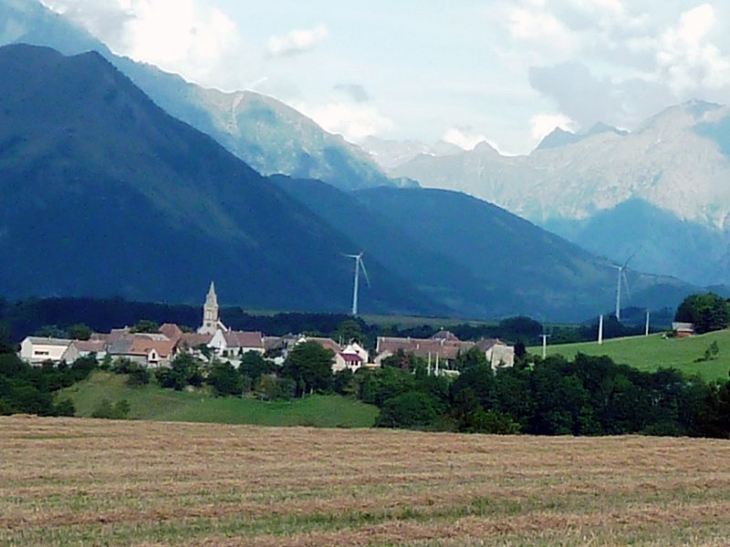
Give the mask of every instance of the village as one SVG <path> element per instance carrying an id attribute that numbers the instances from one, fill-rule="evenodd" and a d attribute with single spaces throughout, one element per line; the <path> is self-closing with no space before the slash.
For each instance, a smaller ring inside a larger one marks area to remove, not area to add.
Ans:
<path id="1" fill-rule="evenodd" d="M 498 339 L 484 338 L 476 342 L 459 340 L 453 333 L 443 330 L 428 338 L 378 337 L 374 351 L 369 351 L 356 340 L 336 341 L 330 338 L 293 334 L 282 336 L 268 336 L 260 332 L 231 330 L 221 321 L 215 286 L 212 281 L 203 306 L 202 324 L 196 331 L 190 332 L 173 323 L 165 323 L 155 332 L 136 332 L 129 326 L 112 330 L 108 333 L 93 333 L 88 340 L 78 340 L 33 336 L 25 337 L 20 346 L 20 358 L 33 365 L 48 363 L 72 362 L 81 357 L 94 355 L 97 360 L 122 358 L 151 369 L 169 367 L 173 359 L 181 353 L 189 353 L 204 361 L 217 359 L 229 362 L 237 368 L 241 357 L 248 352 L 255 352 L 280 365 L 293 347 L 305 342 L 315 342 L 332 352 L 332 373 L 347 369 L 354 372 L 362 368 L 379 368 L 384 360 L 400 351 L 424 359 L 428 364 L 429 373 L 440 375 L 458 375 L 452 366 L 458 356 L 477 346 L 494 369 L 514 366 L 514 347 Z"/>

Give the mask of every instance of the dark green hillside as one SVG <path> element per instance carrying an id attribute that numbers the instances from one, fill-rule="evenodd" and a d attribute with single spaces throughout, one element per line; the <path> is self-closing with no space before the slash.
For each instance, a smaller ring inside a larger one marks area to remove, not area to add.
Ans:
<path id="1" fill-rule="evenodd" d="M 354 194 L 362 204 L 388 218 L 429 251 L 443 254 L 447 259 L 464 267 L 481 280 L 481 286 L 495 296 L 488 304 L 497 314 L 518 313 L 568 320 L 583 319 L 611 309 L 615 296 L 616 271 L 607 260 L 596 257 L 574 245 L 494 205 L 454 191 L 430 189 L 400 189 L 379 188 L 359 191 Z M 676 306 L 683 295 L 691 291 L 691 287 L 673 278 L 649 276 L 631 272 L 628 277 L 635 295 L 631 304 L 655 308 Z"/>
<path id="2" fill-rule="evenodd" d="M 446 307 L 456 309 L 461 317 L 491 317 L 494 312 L 492 305 L 496 296 L 488 291 L 480 281 L 467 267 L 448 257 L 443 251 L 428 249 L 418 234 L 409 234 L 400 228 L 400 223 L 383 216 L 375 209 L 364 206 L 353 194 L 343 192 L 328 184 L 315 180 L 292 179 L 284 176 L 275 176 L 270 179 L 332 225 L 337 227 L 364 251 L 366 264 L 373 260 L 386 264 L 392 271 L 405 278 Z"/>
<path id="3" fill-rule="evenodd" d="M 354 244 L 204 134 L 166 114 L 96 52 L 67 58 L 50 49 L 19 45 L 0 47 L 0 137 L 0 251 L 4 259 L 0 267 L 0 284 L 9 298 L 31 295 L 114 295 L 149 300 L 198 302 L 202 288 L 215 278 L 224 302 L 260 308 L 346 311 L 349 307 L 353 265 L 340 254 L 353 251 Z M 433 313 L 439 308 L 377 262 L 369 263 L 374 288 L 362 300 L 362 311 Z"/>

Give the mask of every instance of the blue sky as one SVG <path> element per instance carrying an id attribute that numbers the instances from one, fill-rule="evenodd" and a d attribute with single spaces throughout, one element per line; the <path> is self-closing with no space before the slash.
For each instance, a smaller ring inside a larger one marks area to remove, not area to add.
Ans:
<path id="1" fill-rule="evenodd" d="M 506 153 L 528 153 L 541 137 L 558 125 L 571 130 L 587 129 L 598 120 L 629 129 L 667 106 L 693 98 L 730 103 L 730 1 L 650 0 L 475 0 L 428 1 L 270 0 L 259 2 L 235 0 L 42 0 L 44 4 L 82 24 L 115 52 L 157 65 L 202 85 L 227 90 L 250 89 L 274 96 L 312 117 L 326 129 L 356 142 L 368 135 L 433 142 L 442 138 L 469 148 L 484 139 Z"/>

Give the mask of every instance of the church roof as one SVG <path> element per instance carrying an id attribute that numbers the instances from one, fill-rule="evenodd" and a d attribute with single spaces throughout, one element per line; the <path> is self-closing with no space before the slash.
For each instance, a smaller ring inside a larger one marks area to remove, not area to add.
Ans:
<path id="1" fill-rule="evenodd" d="M 264 349 L 264 344 L 262 334 L 261 332 L 233 331 L 228 331 L 223 333 L 226 343 L 228 347 L 251 348 L 257 348 Z"/>

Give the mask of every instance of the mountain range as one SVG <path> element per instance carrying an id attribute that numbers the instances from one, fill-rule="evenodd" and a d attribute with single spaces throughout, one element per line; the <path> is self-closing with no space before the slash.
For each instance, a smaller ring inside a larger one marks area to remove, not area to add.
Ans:
<path id="1" fill-rule="evenodd" d="M 117 276 L 77 279 L 70 275 L 61 285 L 17 273 L 8 290 L 11 295 L 122 294 L 129 297 L 195 302 L 209 272 L 245 271 L 241 279 L 217 279 L 224 299 L 253 307 L 342 311 L 351 297 L 351 265 L 340 254 L 364 250 L 371 276 L 378 280 L 361 301 L 365 311 L 492 317 L 524 313 L 566 320 L 581 319 L 612 307 L 616 271 L 612 265 L 630 258 L 631 305 L 656 307 L 676 305 L 683 295 L 698 289 L 671 276 L 702 285 L 723 283 L 730 272 L 730 255 L 725 223 L 729 201 L 722 183 L 730 150 L 728 108 L 694 101 L 663 112 L 630 133 L 600 123 L 580 135 L 556 129 L 528 156 L 503 156 L 485 142 L 468 152 L 448 143 L 393 142 L 369 137 L 361 148 L 328 133 L 300 113 L 273 98 L 248 91 L 228 93 L 202 88 L 156 68 L 114 55 L 92 36 L 34 1 L 0 0 L 0 44 L 22 42 L 47 45 L 68 55 L 94 50 L 116 67 L 122 95 L 132 95 L 129 83 L 139 87 L 134 94 L 140 101 L 152 99 L 178 126 L 159 136 L 142 126 L 105 136 L 103 125 L 126 113 L 119 103 L 103 116 L 91 109 L 81 121 L 65 122 L 83 133 L 87 122 L 98 125 L 81 139 L 76 135 L 34 129 L 26 136 L 4 131 L 0 153 L 5 154 L 1 173 L 15 183 L 5 186 L 7 200 L 34 176 L 33 191 L 41 195 L 48 180 L 74 176 L 85 182 L 52 188 L 53 204 L 19 204 L 27 216 L 64 205 L 68 211 L 85 210 L 115 218 L 111 211 L 78 192 L 73 202 L 71 188 L 88 187 L 101 194 L 100 180 L 124 178 L 126 186 L 116 198 L 132 219 L 117 219 L 117 232 L 109 228 L 103 248 L 121 231 L 136 232 L 128 241 L 121 236 L 120 247 L 145 247 L 147 240 L 161 240 L 156 254 L 149 248 L 151 271 L 130 273 L 121 259 L 112 260 Z M 207 155 L 227 158 L 221 173 L 193 158 L 185 167 L 179 147 L 193 128 L 208 136 Z M 138 169 L 108 161 L 117 140 L 133 139 L 168 151 L 154 157 L 141 148 L 131 153 L 145 158 Z M 231 189 L 217 188 L 216 176 L 243 171 L 257 193 L 246 202 Z M 67 248 L 92 263 L 98 254 L 72 248 L 74 236 L 96 224 L 70 216 L 68 221 L 80 223 L 64 234 Z M 171 250 L 180 239 L 203 255 L 208 248 L 217 260 L 206 269 L 183 252 Z M 165 287 L 165 265 L 183 263 L 196 282 L 172 277 L 178 288 Z M 0 248 L 10 252 L 9 235 L 20 227 L 0 226 Z M 84 109 L 83 99 L 64 96 L 59 108 Z M 239 264 L 252 248 L 277 249 Z M 295 280 L 284 265 L 296 257 L 300 274 Z M 26 244 L 46 235 L 25 226 Z M 26 157 L 22 168 L 7 159 L 21 149 Z M 59 243 L 49 241 L 39 249 L 52 257 Z M 269 203 L 259 215 L 250 214 L 251 202 Z M 531 221 L 526 222 L 474 197 L 492 202 Z M 27 260 L 31 271 L 42 271 L 43 260 Z M 263 280 L 253 278 L 263 271 L 276 273 Z M 173 183 L 178 174 L 186 181 L 180 189 Z M 240 285 L 225 296 L 226 282 Z M 563 237 L 575 245 L 537 228 L 536 224 Z M 274 237 L 264 225 L 281 227 Z M 139 203 L 140 219 L 128 204 Z M 196 211 L 190 204 L 197 199 L 203 206 Z M 239 288 L 243 278 L 252 290 Z M 7 116 L 5 126 L 19 122 Z M 323 271 L 308 262 L 321 262 Z"/>
<path id="2" fill-rule="evenodd" d="M 47 48 L 16 45 L 0 48 L 0 112 L 0 285 L 8 296 L 51 295 L 117 295 L 153 301 L 192 302 L 200 299 L 211 279 L 218 281 L 222 300 L 261 309 L 348 310 L 351 296 L 352 266 L 341 254 L 353 251 L 354 244 L 209 137 L 167 114 L 96 52 L 67 57 Z M 442 308 L 372 259 L 368 265 L 376 282 L 368 296 L 369 311 L 431 314 Z"/>
<path id="3" fill-rule="evenodd" d="M 399 181 L 389 179 L 369 154 L 341 137 L 326 132 L 310 119 L 276 99 L 250 91 L 223 92 L 189 83 L 179 76 L 165 72 L 152 65 L 137 62 L 113 54 L 107 47 L 84 30 L 34 0 L 0 0 L 0 21 L 6 21 L 4 28 L 0 28 L 0 45 L 23 43 L 50 47 L 66 55 L 73 55 L 93 50 L 98 52 L 127 76 L 166 112 L 211 136 L 235 155 L 264 175 L 281 173 L 289 176 L 320 179 L 345 190 L 386 185 L 399 185 Z"/>
<path id="4" fill-rule="evenodd" d="M 577 135 L 561 130 L 554 131 L 528 156 L 504 156 L 485 142 L 471 150 L 449 155 L 422 154 L 388 170 L 392 176 L 412 178 L 425 187 L 455 189 L 494 203 L 561 235 L 593 252 L 621 263 L 635 252 L 632 265 L 640 270 L 676 276 L 701 285 L 724 283 L 730 278 L 728 254 L 730 222 L 730 187 L 726 182 L 730 176 L 730 107 L 692 101 L 665 110 L 642 124 L 630 133 L 605 126 Z"/>
<path id="5" fill-rule="evenodd" d="M 373 283 L 360 297 L 365 312 L 490 317 L 526 312 L 563 320 L 582 318 L 611 306 L 615 274 L 611 264 L 491 204 L 452 191 L 382 187 L 346 192 L 321 181 L 283 177 L 264 178 L 210 137 L 165 113 L 125 76 L 95 52 L 66 57 L 50 49 L 24 45 L 0 47 L 0 71 L 9 76 L 0 83 L 0 250 L 4 259 L 0 280 L 8 296 L 49 295 L 121 295 L 137 299 L 196 302 L 210 279 L 216 279 L 223 300 L 250 307 L 342 311 L 350 307 L 353 263 L 341 255 L 364 250 Z M 674 279 L 633 273 L 629 278 L 639 301 L 654 307 L 668 305 L 693 288 Z"/>
<path id="6" fill-rule="evenodd" d="M 529 156 L 503 156 L 485 142 L 468 152 L 446 142 L 427 145 L 413 141 L 397 142 L 371 137 L 362 142 L 362 149 L 322 130 L 311 120 L 276 99 L 248 91 L 224 93 L 185 82 L 181 77 L 112 54 L 105 45 L 36 1 L 0 0 L 0 19 L 8 22 L 0 31 L 0 44 L 20 41 L 52 47 L 66 54 L 97 50 L 170 114 L 206 133 L 262 174 L 282 173 L 296 178 L 319 179 L 346 191 L 383 186 L 423 186 L 458 190 L 494 203 L 618 264 L 633 254 L 632 265 L 637 270 L 678 277 L 699 285 L 725 283 L 730 275 L 726 218 L 730 209 L 730 190 L 727 186 L 730 118 L 728 108 L 695 101 L 666 110 L 630 132 L 599 123 L 578 135 L 557 127 Z M 615 238 L 618 217 L 628 238 Z M 622 207 L 627 201 L 644 202 L 648 207 Z"/>

